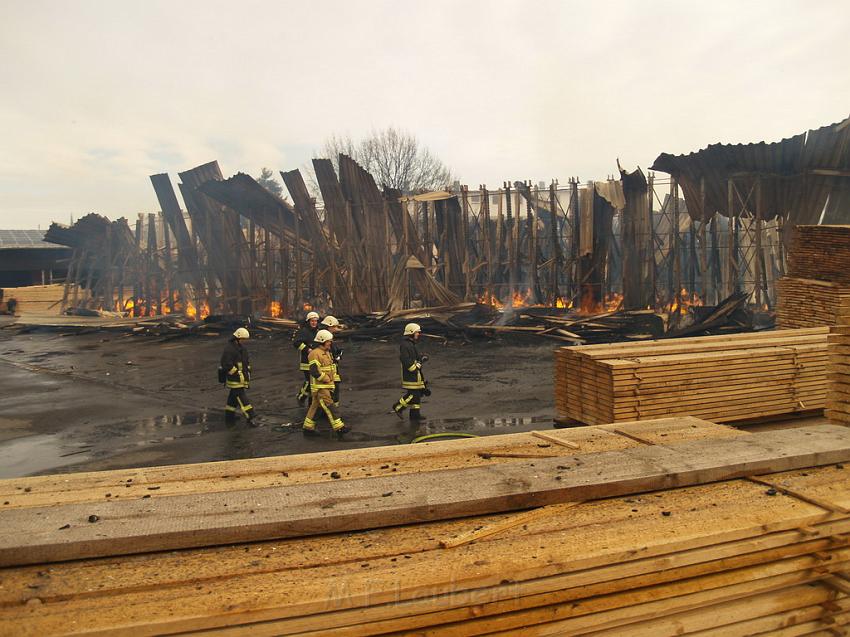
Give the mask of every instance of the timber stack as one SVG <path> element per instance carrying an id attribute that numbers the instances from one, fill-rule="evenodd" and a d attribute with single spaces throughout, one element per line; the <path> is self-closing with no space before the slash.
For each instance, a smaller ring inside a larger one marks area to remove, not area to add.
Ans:
<path id="1" fill-rule="evenodd" d="M 699 635 L 806 634 L 841 629 L 850 622 L 850 474 L 841 463 L 850 460 L 850 429 L 830 425 L 751 434 L 685 416 L 651 422 L 519 434 L 401 447 L 357 450 L 215 463 L 2 480 L 1 542 L 0 633 L 17 635 L 126 634 L 378 635 L 383 634 L 474 635 Z M 300 489 L 312 491 L 313 530 L 291 539 L 279 539 L 289 507 L 262 507 L 270 493 L 281 503 Z M 413 502 L 424 494 L 405 491 L 419 480 L 440 513 L 461 484 L 465 506 L 482 513 L 467 518 L 459 509 L 441 521 L 411 507 L 411 520 L 400 524 L 398 502 Z M 175 509 L 188 497 L 229 499 L 229 509 L 206 509 L 205 516 Z M 496 497 L 494 482 L 448 479 L 483 473 L 525 476 Z M 359 533 L 346 533 L 341 509 L 372 520 Z M 91 557 L 63 562 L 65 549 L 77 544 Z M 24 535 L 18 527 L 23 519 L 40 520 Z M 142 525 L 144 544 L 126 541 Z M 562 498 L 540 498 L 556 484 Z M 125 518 L 110 515 L 133 507 L 138 515 Z M 380 501 L 385 518 L 369 506 Z"/>
<path id="2" fill-rule="evenodd" d="M 45 285 L 27 286 L 11 288 L 4 288 L 2 296 L 3 300 L 15 299 L 17 303 L 16 314 L 59 315 L 64 289 L 62 284 Z"/>
<path id="3" fill-rule="evenodd" d="M 740 334 L 560 348 L 555 354 L 555 402 L 559 421 L 568 424 L 597 424 L 657 418 L 674 415 L 698 416 L 717 422 L 730 422 L 823 409 L 826 401 L 827 327 Z"/>
<path id="4" fill-rule="evenodd" d="M 821 326 L 828 326 L 836 324 L 838 308 L 850 301 L 850 225 L 799 225 L 794 228 L 791 251 L 788 260 L 788 276 L 781 278 L 777 284 L 778 299 L 777 316 L 777 326 L 783 328 L 795 328 Z"/>
<path id="5" fill-rule="evenodd" d="M 837 325 L 831 326 L 828 338 L 828 364 L 827 368 L 828 390 L 825 414 L 829 420 L 838 424 L 850 425 L 850 300 L 840 306 L 837 313 Z"/>

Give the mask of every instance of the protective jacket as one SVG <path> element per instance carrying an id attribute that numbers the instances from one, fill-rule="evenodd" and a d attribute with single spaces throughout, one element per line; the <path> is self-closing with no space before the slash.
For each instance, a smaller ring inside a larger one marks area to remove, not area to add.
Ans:
<path id="1" fill-rule="evenodd" d="M 299 369 L 302 371 L 308 371 L 308 355 L 314 344 L 314 339 L 319 327 L 313 328 L 308 323 L 301 326 L 294 336 L 294 347 L 300 352 L 300 362 Z"/>
<path id="2" fill-rule="evenodd" d="M 311 393 L 323 389 L 333 390 L 335 386 L 334 383 L 334 378 L 336 367 L 331 354 L 320 347 L 316 347 L 309 352 L 308 359 L 308 363 L 310 375 L 310 383 Z"/>
<path id="3" fill-rule="evenodd" d="M 422 364 L 422 358 L 417 349 L 415 341 L 411 337 L 406 337 L 402 339 L 400 346 L 400 358 L 402 369 L 402 388 L 414 390 L 425 388 L 424 378 L 421 372 Z"/>
<path id="4" fill-rule="evenodd" d="M 248 351 L 242 345 L 235 337 L 229 340 L 221 357 L 220 365 L 226 374 L 226 387 L 231 389 L 248 388 L 250 379 L 250 363 Z"/>

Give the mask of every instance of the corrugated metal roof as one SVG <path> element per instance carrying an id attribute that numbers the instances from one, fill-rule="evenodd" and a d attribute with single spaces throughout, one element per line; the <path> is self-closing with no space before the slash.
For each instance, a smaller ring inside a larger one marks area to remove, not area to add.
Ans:
<path id="1" fill-rule="evenodd" d="M 669 173 L 677 179 L 682 187 L 691 215 L 696 219 L 708 219 L 716 212 L 729 216 L 727 181 L 732 178 L 741 197 L 745 200 L 747 213 L 754 214 L 756 206 L 753 185 L 761 178 L 763 219 L 770 219 L 780 214 L 793 225 L 817 223 L 833 190 L 836 196 L 850 175 L 850 118 L 840 122 L 772 143 L 763 142 L 748 144 L 713 144 L 697 152 L 678 156 L 662 153 L 653 164 L 652 169 Z M 736 215 L 744 207 L 736 194 L 731 212 Z M 702 179 L 705 185 L 705 203 L 704 207 L 700 187 Z"/>
<path id="2" fill-rule="evenodd" d="M 45 231 L 37 230 L 0 230 L 0 249 L 29 249 L 36 248 L 40 249 L 61 248 L 64 246 L 48 242 L 44 240 Z"/>

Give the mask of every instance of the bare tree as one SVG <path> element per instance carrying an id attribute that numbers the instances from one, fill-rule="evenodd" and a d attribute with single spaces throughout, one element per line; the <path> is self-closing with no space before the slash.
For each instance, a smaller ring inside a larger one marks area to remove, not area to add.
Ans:
<path id="1" fill-rule="evenodd" d="M 422 146 L 414 135 L 392 127 L 380 131 L 376 131 L 356 144 L 350 137 L 333 135 L 327 139 L 318 155 L 332 160 L 338 171 L 338 158 L 340 153 L 350 156 L 374 176 L 378 185 L 399 189 L 406 194 L 443 189 L 454 180 L 450 169 L 426 147 Z"/>

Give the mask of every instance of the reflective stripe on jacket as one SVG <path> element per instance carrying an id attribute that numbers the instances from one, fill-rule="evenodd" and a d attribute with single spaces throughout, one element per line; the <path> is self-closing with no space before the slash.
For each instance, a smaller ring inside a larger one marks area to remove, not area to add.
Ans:
<path id="1" fill-rule="evenodd" d="M 226 374 L 226 387 L 230 389 L 248 388 L 250 380 L 251 365 L 248 352 L 236 338 L 231 338 L 228 342 L 222 355 L 220 363 L 221 368 L 225 370 Z"/>
<path id="2" fill-rule="evenodd" d="M 309 326 L 309 323 L 301 326 L 295 335 L 293 345 L 299 352 L 300 357 L 299 368 L 302 371 L 306 371 L 309 369 L 308 360 L 308 356 L 311 350 L 314 346 L 314 339 L 319 327 L 314 329 Z"/>
<path id="3" fill-rule="evenodd" d="M 335 367 L 333 359 L 330 354 L 320 347 L 316 347 L 315 349 L 311 350 L 308 356 L 308 363 L 310 375 L 310 387 L 313 392 L 323 389 L 334 389 L 334 379 Z"/>
<path id="4" fill-rule="evenodd" d="M 425 389 L 424 379 L 421 370 L 422 365 L 421 356 L 418 352 L 415 341 L 411 337 L 406 337 L 402 339 L 400 346 L 400 358 L 402 369 L 402 389 Z"/>

